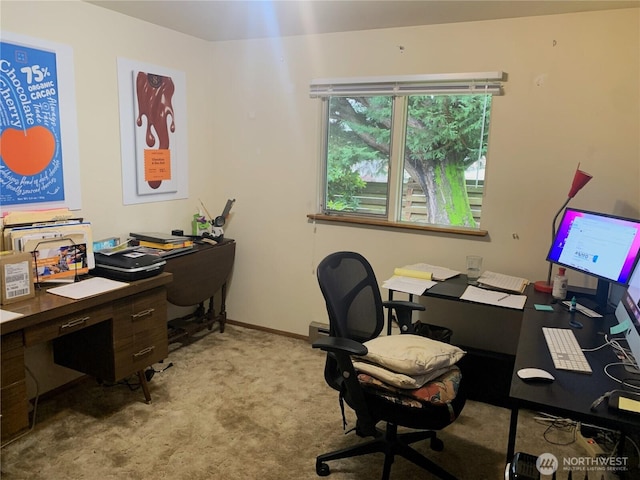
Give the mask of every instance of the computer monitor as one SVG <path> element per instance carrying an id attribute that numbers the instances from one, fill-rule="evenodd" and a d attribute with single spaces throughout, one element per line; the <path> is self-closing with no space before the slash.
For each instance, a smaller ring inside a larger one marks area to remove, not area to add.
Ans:
<path id="1" fill-rule="evenodd" d="M 636 265 L 632 274 L 627 288 L 618 304 L 615 313 L 618 324 L 624 327 L 623 331 L 628 344 L 629 349 L 636 362 L 636 367 L 640 359 L 640 263 Z"/>
<path id="2" fill-rule="evenodd" d="M 597 278 L 598 285 L 594 298 L 595 304 L 585 306 L 606 313 L 610 283 L 627 286 L 640 252 L 640 220 L 570 208 L 566 208 L 547 257 L 548 261 Z"/>

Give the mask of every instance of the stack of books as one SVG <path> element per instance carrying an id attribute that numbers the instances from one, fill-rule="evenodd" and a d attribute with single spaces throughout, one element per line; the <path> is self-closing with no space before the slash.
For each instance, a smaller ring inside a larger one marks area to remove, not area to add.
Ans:
<path id="1" fill-rule="evenodd" d="M 175 256 L 193 251 L 194 243 L 189 237 L 177 236 L 157 232 L 131 233 L 129 235 L 138 241 L 139 246 L 136 250 L 149 254 L 156 255 L 162 257 L 168 257 Z"/>

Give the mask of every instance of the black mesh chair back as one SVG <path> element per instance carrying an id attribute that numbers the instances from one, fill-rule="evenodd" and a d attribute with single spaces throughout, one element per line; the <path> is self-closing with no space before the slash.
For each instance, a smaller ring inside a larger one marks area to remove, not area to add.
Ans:
<path id="1" fill-rule="evenodd" d="M 378 336 L 384 327 L 384 313 L 378 285 L 372 268 L 368 261 L 360 254 L 353 252 L 337 252 L 326 257 L 319 265 L 317 269 L 317 276 L 320 288 L 326 301 L 330 324 L 330 335 L 353 339 L 359 342 L 364 342 Z"/>

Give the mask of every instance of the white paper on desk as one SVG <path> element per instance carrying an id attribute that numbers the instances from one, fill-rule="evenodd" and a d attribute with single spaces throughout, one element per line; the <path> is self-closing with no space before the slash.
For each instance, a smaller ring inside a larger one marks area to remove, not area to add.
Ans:
<path id="1" fill-rule="evenodd" d="M 15 319 L 23 316 L 23 314 L 0 309 L 0 323 L 1 323 Z"/>
<path id="2" fill-rule="evenodd" d="M 73 299 L 80 299 L 96 295 L 123 287 L 128 285 L 128 283 L 116 281 L 100 277 L 94 277 L 82 281 L 58 287 L 48 289 L 46 292 Z"/>
<path id="3" fill-rule="evenodd" d="M 422 295 L 424 291 L 432 287 L 438 283 L 434 281 L 394 275 L 394 276 L 384 282 L 382 286 L 387 289 L 411 294 Z"/>
<path id="4" fill-rule="evenodd" d="M 460 299 L 480 303 L 516 309 L 523 309 L 527 299 L 526 295 L 509 294 L 502 292 L 484 289 L 469 285 L 466 289 Z"/>

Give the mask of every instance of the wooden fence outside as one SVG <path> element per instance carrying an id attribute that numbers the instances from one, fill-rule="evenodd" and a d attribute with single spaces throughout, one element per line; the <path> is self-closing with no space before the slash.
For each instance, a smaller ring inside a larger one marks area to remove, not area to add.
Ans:
<path id="1" fill-rule="evenodd" d="M 407 221 L 419 223 L 427 223 L 427 218 L 426 197 L 417 183 L 410 183 L 404 186 L 403 197 L 403 221 Z M 366 188 L 360 195 L 356 196 L 359 202 L 359 207 L 358 211 L 362 213 L 379 214 L 383 214 L 385 209 L 387 189 L 386 183 L 376 182 L 368 182 Z M 467 192 L 469 199 L 472 212 L 476 222 L 480 221 L 481 210 L 483 198 L 483 181 L 478 182 L 474 181 L 467 181 Z"/>

